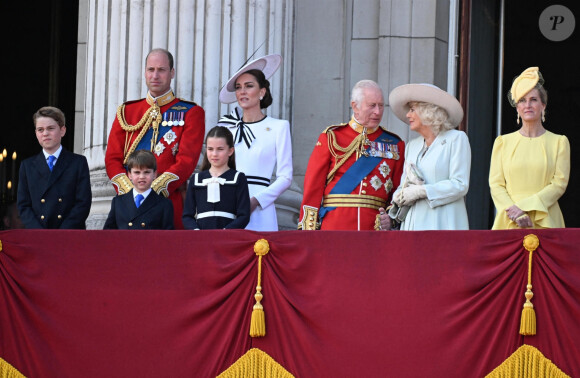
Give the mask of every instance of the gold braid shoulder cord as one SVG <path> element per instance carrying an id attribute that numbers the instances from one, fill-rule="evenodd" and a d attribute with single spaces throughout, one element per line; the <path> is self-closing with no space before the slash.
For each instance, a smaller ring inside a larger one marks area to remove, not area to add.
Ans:
<path id="1" fill-rule="evenodd" d="M 151 144 L 152 153 L 157 141 L 159 123 L 161 122 L 161 113 L 157 104 L 152 105 L 144 114 L 140 121 L 135 125 L 128 125 L 125 119 L 124 111 L 125 107 L 125 103 L 118 107 L 117 114 L 117 118 L 121 127 L 126 133 L 126 137 L 124 149 L 124 157 L 123 164 L 126 164 L 128 157 L 135 149 L 149 128 L 151 124 L 153 124 L 154 134 Z M 142 129 L 129 149 L 128 144 L 128 133 L 132 133 L 140 129 Z"/>
<path id="2" fill-rule="evenodd" d="M 336 163 L 333 169 L 328 173 L 326 181 L 327 185 L 331 181 L 335 173 L 350 157 L 355 152 L 357 152 L 357 160 L 360 155 L 365 154 L 364 147 L 368 142 L 366 131 L 363 127 L 363 131 L 346 147 L 342 147 L 337 144 L 334 132 L 330 129 L 327 133 L 328 137 L 328 148 L 332 155 L 336 159 Z M 344 153 L 340 154 L 335 151 L 337 151 Z"/>

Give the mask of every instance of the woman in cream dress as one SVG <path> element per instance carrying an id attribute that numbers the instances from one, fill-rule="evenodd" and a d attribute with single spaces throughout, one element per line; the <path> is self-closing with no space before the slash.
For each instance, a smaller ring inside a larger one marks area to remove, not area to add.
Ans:
<path id="1" fill-rule="evenodd" d="M 400 186 L 393 195 L 393 202 L 402 207 L 408 207 L 408 211 L 400 226 L 400 230 L 468 230 L 469 224 L 465 203 L 465 199 L 469 186 L 471 159 L 470 145 L 466 133 L 455 129 L 463 119 L 463 109 L 455 97 L 433 85 L 427 84 L 407 84 L 395 88 L 389 95 L 389 105 L 398 118 L 409 124 L 411 130 L 417 132 L 419 136 L 409 142 L 405 150 L 405 167 Z"/>
<path id="2" fill-rule="evenodd" d="M 281 55 L 273 54 L 255 60 L 247 64 L 231 77 L 221 91 L 219 98 L 222 103 L 238 102 L 238 106 L 229 114 L 219 119 L 219 124 L 228 127 L 234 136 L 237 169 L 246 175 L 248 183 L 251 208 L 251 217 L 246 229 L 260 231 L 278 231 L 277 215 L 274 202 L 291 184 L 293 173 L 291 139 L 289 122 L 267 116 L 262 110 L 271 105 L 273 100 L 270 91 L 268 78 L 275 73 L 281 62 Z M 273 181 L 271 179 L 274 169 L 276 177 Z"/>
<path id="3" fill-rule="evenodd" d="M 554 134 L 544 128 L 543 124 L 547 102 L 547 93 L 543 86 L 543 79 L 537 67 L 530 67 L 514 80 L 508 98 L 517 112 L 517 123 L 522 125 L 518 131 L 497 137 L 493 147 L 489 179 L 490 190 L 497 212 L 492 229 L 537 228 L 560 228 L 565 227 L 563 216 L 557 201 L 564 194 L 569 180 L 570 164 L 570 145 L 566 136 Z"/>

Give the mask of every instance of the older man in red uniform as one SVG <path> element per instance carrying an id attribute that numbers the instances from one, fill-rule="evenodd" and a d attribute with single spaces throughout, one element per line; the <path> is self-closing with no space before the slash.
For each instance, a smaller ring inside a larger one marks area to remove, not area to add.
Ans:
<path id="1" fill-rule="evenodd" d="M 309 161 L 305 177 L 303 201 L 301 207 L 298 228 L 304 230 L 377 230 L 381 228 L 379 214 L 390 202 L 393 190 L 398 187 L 404 164 L 404 142 L 397 136 L 379 125 L 384 111 L 384 98 L 381 88 L 372 80 L 362 80 L 355 85 L 352 91 L 351 105 L 353 110 L 353 116 L 350 123 L 328 127 L 319 137 Z"/>
<path id="2" fill-rule="evenodd" d="M 105 159 L 106 171 L 118 194 L 128 193 L 133 186 L 126 173 L 126 160 L 129 154 L 136 150 L 145 149 L 153 152 L 156 156 L 159 176 L 154 180 L 152 187 L 156 192 L 170 198 L 174 207 L 174 223 L 176 228 L 183 228 L 181 219 L 183 208 L 183 193 L 186 181 L 191 175 L 197 164 L 202 147 L 205 130 L 205 116 L 203 108 L 191 102 L 176 98 L 171 88 L 171 81 L 174 77 L 173 56 L 169 51 L 162 49 L 154 49 L 147 55 L 145 67 L 145 77 L 148 90 L 146 99 L 126 102 L 119 107 L 109 136 Z"/>

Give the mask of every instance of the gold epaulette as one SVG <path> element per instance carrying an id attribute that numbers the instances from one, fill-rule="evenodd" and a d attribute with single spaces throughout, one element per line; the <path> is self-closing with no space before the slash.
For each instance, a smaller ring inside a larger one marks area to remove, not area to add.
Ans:
<path id="1" fill-rule="evenodd" d="M 111 180 L 112 184 L 116 186 L 119 195 L 127 193 L 134 187 L 128 177 L 125 173 L 121 173 L 114 176 Z"/>
<path id="2" fill-rule="evenodd" d="M 152 189 L 159 194 L 164 196 L 169 197 L 168 185 L 172 182 L 178 180 L 179 178 L 178 176 L 170 172 L 164 172 L 152 182 Z"/>
<path id="3" fill-rule="evenodd" d="M 328 127 L 324 129 L 322 133 L 326 133 L 330 130 L 335 128 L 347 126 L 349 124 L 347 123 L 342 123 L 344 124 L 334 125 L 328 126 Z"/>

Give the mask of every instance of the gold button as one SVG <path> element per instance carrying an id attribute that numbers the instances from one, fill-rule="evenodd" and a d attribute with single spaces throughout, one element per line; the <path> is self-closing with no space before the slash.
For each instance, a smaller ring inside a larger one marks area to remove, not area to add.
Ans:
<path id="1" fill-rule="evenodd" d="M 363 182 L 362 184 L 365 188 L 368 184 L 366 182 Z"/>
<path id="2" fill-rule="evenodd" d="M 145 223 L 141 223 L 141 226 L 144 227 L 145 227 Z"/>
<path id="3" fill-rule="evenodd" d="M 57 216 L 58 219 L 62 219 L 62 216 L 60 215 Z"/>
<path id="4" fill-rule="evenodd" d="M 43 220 L 45 219 L 44 215 L 41 215 L 40 219 Z"/>
<path id="5" fill-rule="evenodd" d="M 134 226 L 133 225 L 132 222 L 129 222 L 128 225 L 130 227 Z"/>
<path id="6" fill-rule="evenodd" d="M 60 198 L 59 197 L 58 202 L 62 202 L 62 198 Z"/>
<path id="7" fill-rule="evenodd" d="M 46 202 L 44 198 L 42 200 L 41 198 L 41 203 L 45 203 Z"/>
<path id="8" fill-rule="evenodd" d="M 361 191 L 362 194 L 366 194 L 366 191 L 364 190 Z"/>

